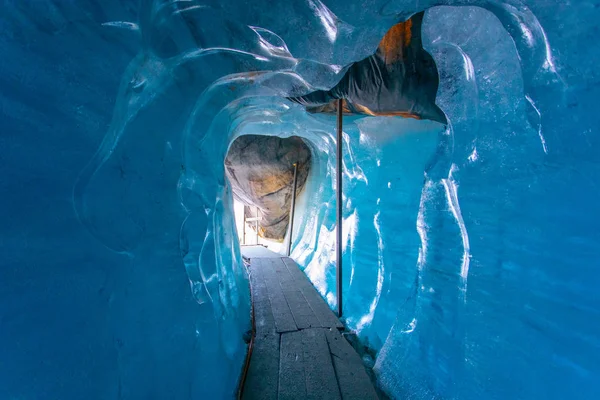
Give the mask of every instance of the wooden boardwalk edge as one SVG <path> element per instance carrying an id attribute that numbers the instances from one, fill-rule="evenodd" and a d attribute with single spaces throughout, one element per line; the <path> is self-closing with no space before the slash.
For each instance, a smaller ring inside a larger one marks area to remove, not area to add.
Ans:
<path id="1" fill-rule="evenodd" d="M 254 323 L 255 328 L 252 353 L 241 393 L 242 398 L 247 400 L 292 399 L 328 399 L 359 400 L 378 399 L 377 393 L 358 354 L 340 332 L 343 326 L 305 275 L 292 259 L 286 257 L 250 258 L 250 281 L 252 292 Z"/>

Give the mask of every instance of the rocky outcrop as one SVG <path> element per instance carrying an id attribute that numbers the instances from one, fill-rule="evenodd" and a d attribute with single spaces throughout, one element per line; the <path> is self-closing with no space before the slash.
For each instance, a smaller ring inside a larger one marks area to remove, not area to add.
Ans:
<path id="1" fill-rule="evenodd" d="M 375 116 L 400 116 L 410 118 L 433 120 L 444 124 L 447 122 L 444 114 L 435 103 L 439 79 L 436 65 L 432 57 L 423 47 L 421 37 L 421 30 L 424 13 L 419 12 L 406 21 L 394 25 L 385 35 L 374 54 L 351 65 L 339 83 L 330 90 L 319 90 L 300 97 L 289 98 L 291 101 L 304 105 L 309 112 L 335 113 L 337 109 L 337 100 L 342 99 L 343 112 L 347 114 L 361 114 Z"/>
<path id="2" fill-rule="evenodd" d="M 310 169 L 311 151 L 304 141 L 298 137 L 282 138 L 272 136 L 246 135 L 238 138 L 231 144 L 228 154 L 225 160 L 226 174 L 232 186 L 234 197 L 245 204 L 258 207 L 262 218 L 259 224 L 259 234 L 264 238 L 281 241 L 285 236 L 288 224 L 293 189 L 294 163 L 298 163 L 297 195 L 301 192 L 306 182 Z"/>

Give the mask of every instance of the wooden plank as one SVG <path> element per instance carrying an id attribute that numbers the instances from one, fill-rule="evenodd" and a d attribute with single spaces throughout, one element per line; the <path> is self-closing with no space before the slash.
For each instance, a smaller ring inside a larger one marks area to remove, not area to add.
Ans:
<path id="1" fill-rule="evenodd" d="M 272 257 L 279 258 L 283 255 L 272 251 L 265 247 L 261 245 L 243 245 L 240 249 L 243 257 L 251 259 L 256 258 L 268 258 Z"/>
<path id="2" fill-rule="evenodd" d="M 275 321 L 272 312 L 266 284 L 264 278 L 261 259 L 253 258 L 250 265 L 250 278 L 256 330 L 251 358 L 243 393 L 243 400 L 259 400 L 263 399 L 276 400 L 277 394 L 279 371 L 280 338 L 276 331 Z"/>
<path id="3" fill-rule="evenodd" d="M 320 326 L 324 328 L 329 328 L 344 329 L 343 325 L 317 291 L 304 273 L 292 259 L 287 257 L 282 257 L 281 259 L 293 278 L 296 286 L 301 292 L 317 318 L 320 322 Z"/>
<path id="4" fill-rule="evenodd" d="M 271 303 L 269 299 L 267 286 L 264 279 L 261 259 L 253 259 L 250 266 L 251 275 L 250 278 L 252 290 L 255 324 L 257 333 L 276 333 L 276 326 L 272 311 Z"/>
<path id="5" fill-rule="evenodd" d="M 314 313 L 301 291 L 297 289 L 294 290 L 284 291 L 287 300 L 297 325 L 299 329 L 304 329 L 314 327 L 321 327 L 321 323 Z"/>
<path id="6" fill-rule="evenodd" d="M 281 334 L 280 364 L 279 373 L 278 399 L 282 400 L 295 399 L 302 399 L 306 398 L 306 386 L 305 381 L 302 330 L 295 332 L 290 332 Z"/>
<path id="7" fill-rule="evenodd" d="M 299 329 L 303 329 L 313 327 L 321 327 L 321 322 L 315 314 L 306 299 L 296 281 L 289 272 L 288 268 L 281 259 L 269 259 L 276 272 L 279 279 L 282 290 L 294 317 L 296 324 Z"/>
<path id="8" fill-rule="evenodd" d="M 281 285 L 286 287 L 293 283 L 294 279 L 289 272 L 288 268 L 283 262 L 281 258 L 275 258 L 267 260 L 271 265 L 271 267 L 276 274 Z"/>
<path id="9" fill-rule="evenodd" d="M 333 329 L 324 331 L 326 336 L 335 369 L 341 395 L 344 400 L 366 400 L 370 399 L 377 400 L 378 396 L 367 373 L 360 357 L 342 335 L 337 330 Z"/>
<path id="10" fill-rule="evenodd" d="M 277 276 L 269 261 L 271 259 L 262 258 L 253 260 L 258 263 L 258 268 L 261 268 L 260 273 L 264 279 L 265 284 L 267 288 L 269 300 L 271 304 L 271 308 L 275 323 L 277 332 L 289 332 L 298 330 L 291 311 L 284 295 Z"/>
<path id="11" fill-rule="evenodd" d="M 280 349 L 279 350 L 280 341 L 279 334 L 257 334 L 254 341 L 254 346 L 244 388 L 242 399 L 247 400 L 276 400 L 278 393 L 279 363 Z"/>
<path id="12" fill-rule="evenodd" d="M 325 399 L 330 400 L 341 399 L 337 381 L 325 333 L 323 328 L 318 328 L 314 329 L 308 329 L 301 331 L 303 336 L 302 339 L 306 385 L 306 399 Z"/>
<path id="13" fill-rule="evenodd" d="M 377 399 L 377 395 L 359 356 L 337 329 L 342 325 L 314 288 L 306 276 L 290 258 L 252 258 L 250 266 L 250 277 L 256 330 L 253 350 L 243 392 L 243 400 L 306 399 Z M 316 324 L 331 326 L 331 328 L 311 327 Z"/>

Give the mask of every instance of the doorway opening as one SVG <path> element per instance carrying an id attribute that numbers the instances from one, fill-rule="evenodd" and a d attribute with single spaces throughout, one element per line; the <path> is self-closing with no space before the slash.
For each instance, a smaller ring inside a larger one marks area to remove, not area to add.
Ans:
<path id="1" fill-rule="evenodd" d="M 254 135 L 243 135 L 233 141 L 225 159 L 225 173 L 231 185 L 234 198 L 234 209 L 237 232 L 241 245 L 261 245 L 279 253 L 286 252 L 289 238 L 294 192 L 296 198 L 302 193 L 310 172 L 312 156 L 310 148 L 303 139 L 297 136 L 282 138 L 276 136 Z"/>

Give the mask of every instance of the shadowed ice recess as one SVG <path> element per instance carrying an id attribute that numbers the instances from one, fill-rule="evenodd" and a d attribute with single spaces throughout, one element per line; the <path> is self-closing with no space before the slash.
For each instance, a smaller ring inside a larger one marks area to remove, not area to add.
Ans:
<path id="1" fill-rule="evenodd" d="M 348 115 L 344 117 L 343 206 L 344 322 L 376 356 L 370 363 L 380 388 L 393 399 L 588 399 L 600 397 L 599 245 L 600 116 L 595 105 L 600 94 L 597 36 L 600 2 L 504 1 L 317 1 L 79 1 L 75 3 L 56 0 L 43 3 L 11 2 L 4 4 L 0 40 L 7 61 L 0 66 L 1 174 L 2 198 L 0 301 L 0 398 L 199 399 L 234 397 L 247 350 L 244 335 L 251 327 L 248 276 L 241 259 L 233 212 L 233 195 L 223 164 L 230 144 L 241 135 L 299 136 L 312 152 L 311 170 L 296 206 L 291 254 L 330 306 L 335 308 L 335 115 L 310 113 L 288 99 L 334 88 L 352 64 L 373 54 L 389 28 L 423 10 L 422 43 L 437 65 L 439 84 L 436 100 L 448 123 L 394 116 Z"/>

